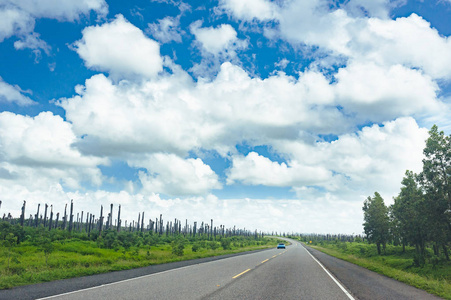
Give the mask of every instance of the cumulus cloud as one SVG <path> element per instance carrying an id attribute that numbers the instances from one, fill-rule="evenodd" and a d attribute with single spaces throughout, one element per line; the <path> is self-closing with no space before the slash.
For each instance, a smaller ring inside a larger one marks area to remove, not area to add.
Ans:
<path id="1" fill-rule="evenodd" d="M 221 184 L 219 183 L 217 174 L 214 173 L 208 165 L 204 164 L 200 158 L 194 159 L 192 158 L 184 159 L 172 154 L 155 153 L 155 154 L 148 156 L 144 159 L 137 160 L 131 160 L 130 164 L 135 167 L 146 168 L 147 172 L 140 171 L 139 176 L 143 189 L 143 193 L 161 193 L 174 196 L 203 195 L 207 194 L 213 189 L 217 189 L 221 188 Z"/>
<path id="2" fill-rule="evenodd" d="M 21 106 L 25 106 L 35 104 L 35 102 L 28 97 L 24 95 L 23 96 L 23 91 L 17 86 L 13 86 L 3 81 L 3 80 L 0 76 L 0 102 L 4 102 L 15 103 Z"/>
<path id="3" fill-rule="evenodd" d="M 35 23 L 34 19 L 30 15 L 25 12 L 18 9 L 14 7 L 0 7 L 0 42 L 9 37 L 15 34 L 25 34 L 33 31 Z"/>
<path id="4" fill-rule="evenodd" d="M 422 166 L 423 151 L 428 134 L 426 129 L 420 128 L 413 118 L 401 118 L 388 122 L 384 122 L 383 126 L 376 125 L 365 127 L 356 133 L 340 135 L 336 141 L 308 143 L 300 141 L 283 141 L 274 144 L 274 149 L 283 153 L 290 153 L 293 160 L 324 168 L 334 174 L 333 178 L 324 184 L 317 185 L 342 199 L 357 200 L 378 191 L 389 201 L 399 192 L 399 185 L 407 169 L 417 172 L 421 172 Z M 300 197 L 319 196 L 324 194 L 323 190 L 308 189 L 299 186 L 295 188 Z"/>
<path id="5" fill-rule="evenodd" d="M 211 27 L 205 28 L 201 28 L 201 22 L 194 22 L 190 27 L 191 32 L 193 33 L 197 41 L 201 44 L 203 49 L 208 52 L 214 55 L 218 55 L 224 52 L 228 52 L 229 55 L 234 56 L 236 48 L 245 48 L 248 42 L 237 39 L 237 33 L 231 25 L 227 24 L 222 24 L 215 28 Z"/>
<path id="6" fill-rule="evenodd" d="M 100 171 L 97 167 L 98 164 L 107 164 L 107 160 L 83 155 L 71 145 L 77 140 L 69 124 L 60 117 L 44 111 L 34 118 L 15 114 L 3 111 L 0 115 L 0 154 L 1 160 L 0 167 L 15 179 L 15 183 L 20 182 L 31 189 L 47 189 L 50 183 L 60 181 L 73 188 L 80 187 L 81 182 L 87 180 L 94 184 L 100 184 L 102 179 Z M 2 180 L 3 185 L 9 180 L 8 176 Z"/>
<path id="7" fill-rule="evenodd" d="M 255 19 L 260 20 L 268 20 L 273 19 L 277 17 L 277 6 L 272 2 L 264 0 L 250 0 L 246 1 L 234 0 L 220 0 L 218 8 L 228 13 L 233 14 L 236 18 L 251 21 Z"/>
<path id="8" fill-rule="evenodd" d="M 394 20 L 384 17 L 388 10 L 388 1 L 362 1 L 358 0 L 350 1 L 344 6 L 331 9 L 327 1 L 316 0 L 314 1 L 291 1 L 282 6 L 270 5 L 268 1 L 261 1 L 271 12 L 264 15 L 271 20 L 277 22 L 277 26 L 270 29 L 268 37 L 276 38 L 280 37 L 295 45 L 304 44 L 319 47 L 319 51 L 331 52 L 336 55 L 345 57 L 350 60 L 371 61 L 381 64 L 393 65 L 400 64 L 408 67 L 419 68 L 433 78 L 450 78 L 451 72 L 447 67 L 451 62 L 451 40 L 447 37 L 441 36 L 436 29 L 431 27 L 431 24 L 416 14 Z M 247 9 L 245 14 L 241 4 L 237 4 L 235 0 L 225 0 L 220 3 L 225 12 L 236 18 L 247 21 L 254 19 L 261 21 L 268 21 L 264 18 L 260 18 L 261 13 Z M 362 9 L 366 13 L 362 15 L 351 13 Z"/>
<path id="9" fill-rule="evenodd" d="M 14 6 L 36 18 L 51 18 L 63 21 L 68 21 L 72 22 L 79 19 L 81 15 L 88 15 L 91 10 L 96 11 L 100 17 L 104 17 L 108 12 L 108 6 L 104 0 L 72 0 L 68 1 L 50 0 L 42 0 L 38 1 L 32 0 L 18 1 L 6 0 L 5 7 Z"/>
<path id="10" fill-rule="evenodd" d="M 88 16 L 91 11 L 95 11 L 100 19 L 105 17 L 108 12 L 108 6 L 104 0 L 73 0 L 69 1 L 49 0 L 36 1 L 32 0 L 18 1 L 4 0 L 0 5 L 0 42 L 12 36 L 16 36 L 20 39 L 14 43 L 15 49 L 22 49 L 29 48 L 33 50 L 37 57 L 41 54 L 40 50 L 44 50 L 45 54 L 49 54 L 50 46 L 44 41 L 39 39 L 39 34 L 34 32 L 35 20 L 41 18 L 45 18 L 56 19 L 60 21 L 67 21 L 71 22 L 79 20 L 80 16 Z"/>
<path id="11" fill-rule="evenodd" d="M 316 184 L 320 184 L 325 181 L 331 179 L 332 173 L 321 167 L 316 166 L 302 165 L 293 160 L 290 164 L 273 162 L 269 159 L 260 155 L 254 151 L 245 156 L 237 156 L 232 158 L 232 168 L 228 170 L 227 183 L 232 184 L 235 182 L 241 182 L 245 184 L 254 185 L 277 186 L 300 186 Z"/>
<path id="12" fill-rule="evenodd" d="M 433 81 L 431 77 L 425 75 L 420 71 L 404 67 L 401 65 L 393 65 L 389 67 L 384 67 L 378 66 L 373 63 L 357 63 L 353 62 L 346 67 L 339 70 L 335 77 L 338 82 L 335 87 L 337 94 L 337 101 L 349 114 L 356 113 L 358 119 L 363 123 L 369 120 L 375 122 L 380 122 L 402 116 L 429 114 L 437 113 L 444 106 L 437 100 L 437 94 L 439 90 L 437 83 Z"/>
<path id="13" fill-rule="evenodd" d="M 119 78 L 136 75 L 150 78 L 155 76 L 162 71 L 163 60 L 160 54 L 160 48 L 157 42 L 146 37 L 141 30 L 130 23 L 121 15 L 117 15 L 114 21 L 98 26 L 91 26 L 84 29 L 82 39 L 74 43 L 74 49 L 80 56 L 84 60 L 87 67 L 97 70 L 109 72 L 112 76 Z"/>
<path id="14" fill-rule="evenodd" d="M 183 154 L 198 146 L 199 130 L 202 126 L 202 120 L 196 117 L 196 100 L 187 93 L 186 88 L 190 86 L 191 78 L 177 77 L 162 78 L 158 81 L 151 81 L 143 83 L 136 83 L 124 81 L 117 85 L 100 73 L 87 80 L 85 86 L 77 89 L 80 94 L 70 99 L 63 99 L 58 103 L 66 110 L 66 116 L 73 124 L 74 131 L 80 136 L 85 136 L 78 142 L 78 147 L 84 152 L 101 156 L 105 155 L 120 156 L 129 153 L 140 153 L 165 152 Z"/>
<path id="15" fill-rule="evenodd" d="M 180 27 L 180 17 L 169 17 L 169 16 L 159 20 L 158 19 L 158 23 L 148 24 L 148 29 L 145 31 L 154 37 L 154 38 L 162 43 L 168 43 L 174 41 L 178 43 L 182 43 L 182 35 L 184 32 Z"/>
<path id="16" fill-rule="evenodd" d="M 387 18 L 389 13 L 389 9 L 391 5 L 397 1 L 383 0 L 375 0 L 371 1 L 361 0 L 349 0 L 344 7 L 347 11 L 353 15 L 358 16 L 365 16 L 381 18 Z"/>
<path id="17" fill-rule="evenodd" d="M 240 50 L 245 50 L 248 46 L 248 40 L 238 39 L 236 30 L 230 24 L 222 24 L 216 27 L 201 27 L 203 21 L 197 21 L 191 24 L 190 29 L 191 33 L 195 36 L 195 40 L 194 44 L 199 48 L 202 56 L 202 59 L 200 63 L 194 65 L 191 69 L 194 74 L 200 77 L 211 77 L 219 71 L 221 63 L 226 62 L 240 63 L 237 54 Z"/>

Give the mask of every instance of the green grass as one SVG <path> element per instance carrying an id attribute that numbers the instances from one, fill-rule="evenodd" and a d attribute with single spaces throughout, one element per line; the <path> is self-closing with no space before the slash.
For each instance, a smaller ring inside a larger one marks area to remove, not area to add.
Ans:
<path id="1" fill-rule="evenodd" d="M 273 239 L 266 239 L 262 241 L 250 243 L 231 243 L 230 249 L 224 250 L 218 241 L 216 250 L 211 249 L 208 243 L 198 242 L 200 246 L 196 252 L 192 251 L 192 243 L 185 243 L 182 257 L 172 253 L 172 244 L 165 243 L 152 246 L 131 247 L 127 250 L 121 247 L 117 250 L 100 248 L 95 241 L 84 241 L 76 239 L 68 240 L 52 242 L 53 250 L 46 259 L 44 252 L 30 242 L 24 242 L 12 248 L 0 247 L 0 289 L 5 289 L 17 286 L 82 276 L 141 267 L 177 261 L 208 257 L 274 247 L 279 240 Z M 9 269 L 7 259 L 9 250 L 11 254 Z"/>
<path id="2" fill-rule="evenodd" d="M 343 243 L 339 242 L 337 243 L 322 243 L 315 245 L 307 245 L 313 248 L 335 257 L 342 259 L 395 279 L 446 299 L 451 299 L 451 262 L 443 260 L 433 262 L 430 258 L 424 267 L 415 267 L 413 262 L 414 248 L 406 248 L 406 252 L 402 254 L 402 247 L 398 246 L 387 245 L 386 253 L 383 255 L 377 255 L 376 246 L 363 243 L 349 242 Z"/>

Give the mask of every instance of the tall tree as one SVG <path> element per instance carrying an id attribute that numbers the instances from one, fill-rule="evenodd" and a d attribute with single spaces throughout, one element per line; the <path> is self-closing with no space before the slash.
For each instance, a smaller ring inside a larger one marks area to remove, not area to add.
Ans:
<path id="1" fill-rule="evenodd" d="M 418 179 L 426 194 L 427 208 L 428 219 L 429 221 L 430 239 L 435 242 L 434 252 L 438 256 L 440 245 L 446 257 L 449 260 L 447 245 L 451 242 L 451 136 L 445 136 L 443 131 L 439 131 L 435 124 L 429 132 L 429 137 L 426 142 L 426 146 L 423 152 L 425 156 L 423 160 L 423 171 L 419 174 Z"/>
<path id="2" fill-rule="evenodd" d="M 364 230 L 369 242 L 377 244 L 377 249 L 379 256 L 381 253 L 381 246 L 383 246 L 384 252 L 386 244 L 389 239 L 389 222 L 388 209 L 384 202 L 382 196 L 376 191 L 373 198 L 369 197 L 364 201 L 363 212 L 364 210 Z"/>
<path id="3" fill-rule="evenodd" d="M 424 257 L 425 251 L 425 244 L 427 237 L 427 217 L 424 212 L 426 210 L 424 196 L 421 189 L 416 182 L 416 175 L 411 171 L 406 171 L 405 176 L 402 181 L 402 185 L 400 193 L 394 200 L 394 203 L 391 207 L 392 219 L 393 224 L 396 228 L 401 238 L 403 246 L 407 244 L 415 245 L 418 257 Z"/>

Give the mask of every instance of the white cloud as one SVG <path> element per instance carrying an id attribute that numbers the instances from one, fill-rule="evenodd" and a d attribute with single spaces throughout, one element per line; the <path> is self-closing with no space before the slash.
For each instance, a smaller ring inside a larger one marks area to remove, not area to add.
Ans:
<path id="1" fill-rule="evenodd" d="M 351 0 L 346 3 L 345 8 L 348 12 L 354 15 L 359 16 L 365 16 L 381 18 L 387 18 L 389 13 L 389 9 L 391 4 L 391 0 L 375 0 L 371 1 L 361 0 Z"/>
<path id="2" fill-rule="evenodd" d="M 267 37 L 284 39 L 295 45 L 305 44 L 319 47 L 319 51 L 345 57 L 350 60 L 356 60 L 388 65 L 395 65 L 400 64 L 410 68 L 418 68 L 433 78 L 451 78 L 451 71 L 447 66 L 451 64 L 451 40 L 447 37 L 442 36 L 431 24 L 416 14 L 393 20 L 386 17 L 388 1 L 383 0 L 375 1 L 368 1 L 354 0 L 349 2 L 342 8 L 331 9 L 327 1 L 319 0 L 311 1 L 291 1 L 282 6 L 271 5 L 266 1 L 262 1 L 271 12 L 264 15 L 277 23 L 277 27 L 267 28 Z M 254 19 L 265 21 L 257 11 L 247 10 L 243 14 L 242 5 L 230 0 L 221 2 L 226 12 L 234 17 L 247 21 Z M 363 15 L 352 13 L 362 9 L 368 13 Z"/>
<path id="3" fill-rule="evenodd" d="M 1 77 L 0 78 L 0 102 L 10 102 L 15 103 L 21 106 L 23 106 L 35 104 L 35 102 L 28 97 L 22 94 L 24 92 L 17 86 L 13 86 L 3 81 Z"/>
<path id="4" fill-rule="evenodd" d="M 108 155 L 119 156 L 129 153 L 141 153 L 164 152 L 175 153 L 183 155 L 193 148 L 199 146 L 199 131 L 202 126 L 202 119 L 196 117 L 197 113 L 190 105 L 194 105 L 197 100 L 192 97 L 187 90 L 191 83 L 191 77 L 174 77 L 162 78 L 158 81 L 151 81 L 142 83 L 133 83 L 124 81 L 117 85 L 100 73 L 87 80 L 84 89 L 80 87 L 76 90 L 81 94 L 70 99 L 61 99 L 60 104 L 66 111 L 66 116 L 73 124 L 74 131 L 80 136 L 87 135 L 80 140 L 78 145 L 83 151 L 101 156 Z"/>
<path id="5" fill-rule="evenodd" d="M 33 31 L 35 23 L 34 19 L 30 15 L 25 12 L 20 10 L 13 7 L 5 7 L 0 9 L 0 42 L 9 37 L 15 34 L 25 34 Z"/>
<path id="6" fill-rule="evenodd" d="M 162 19 L 158 20 L 158 23 L 148 24 L 148 28 L 146 31 L 151 34 L 154 38 L 162 43 L 168 43 L 174 41 L 180 43 L 182 42 L 182 35 L 184 32 L 180 27 L 180 21 L 178 17 L 169 17 L 169 16 Z"/>
<path id="7" fill-rule="evenodd" d="M 277 17 L 277 6 L 272 2 L 264 0 L 249 0 L 245 1 L 237 0 L 220 0 L 218 8 L 228 13 L 233 14 L 236 18 L 251 21 L 254 19 L 261 20 L 268 20 L 273 19 Z"/>
<path id="8" fill-rule="evenodd" d="M 132 160 L 130 162 L 133 167 L 147 168 L 147 172 L 140 171 L 139 176 L 143 189 L 143 193 L 162 193 L 168 195 L 182 196 L 193 195 L 204 195 L 209 193 L 213 189 L 220 189 L 221 185 L 218 180 L 218 176 L 214 173 L 208 165 L 205 165 L 201 159 L 183 159 L 173 154 L 168 154 L 156 153 L 138 161 Z"/>
<path id="9" fill-rule="evenodd" d="M 330 143 L 320 142 L 311 144 L 299 141 L 283 141 L 274 144 L 273 148 L 282 153 L 290 153 L 292 158 L 302 164 L 306 163 L 324 168 L 334 173 L 333 179 L 324 184 L 318 185 L 340 199 L 346 199 L 358 201 L 378 191 L 384 196 L 386 201 L 390 202 L 392 197 L 398 193 L 401 180 L 407 169 L 417 172 L 421 172 L 422 166 L 423 151 L 428 134 L 426 129 L 419 128 L 415 120 L 411 118 L 400 118 L 393 121 L 385 122 L 382 126 L 374 125 L 370 127 L 365 127 L 355 134 L 347 134 L 339 136 L 337 140 Z M 304 192 L 309 191 L 302 187 L 296 187 L 300 197 L 305 198 Z M 325 193 L 321 192 L 312 194 L 317 196 Z"/>
<path id="10" fill-rule="evenodd" d="M 52 18 L 61 21 L 68 21 L 72 22 L 79 19 L 81 15 L 89 15 L 90 10 L 96 11 L 99 17 L 105 17 L 108 12 L 108 6 L 104 0 L 70 0 L 66 1 L 54 0 L 20 0 L 22 1 L 5 0 L 6 7 L 11 6 L 16 7 L 23 11 L 28 13 L 35 18 Z"/>
<path id="11" fill-rule="evenodd" d="M 12 178 L 15 184 L 21 183 L 31 189 L 47 189 L 48 186 L 60 181 L 73 188 L 79 188 L 82 181 L 88 181 L 93 184 L 100 184 L 102 179 L 100 171 L 96 165 L 108 163 L 106 159 L 95 158 L 81 155 L 79 151 L 73 148 L 72 144 L 77 140 L 71 129 L 71 125 L 58 116 L 54 116 L 51 112 L 43 112 L 33 118 L 3 111 L 0 115 L 0 154 L 1 160 L 0 167 L 5 175 L 1 184 L 8 184 Z"/>
<path id="12" fill-rule="evenodd" d="M 406 18 L 399 18 L 395 20 L 391 20 L 369 19 L 366 26 L 360 31 L 354 42 L 349 45 L 354 57 L 362 57 L 365 59 L 388 64 L 402 64 L 408 67 L 419 68 L 424 72 L 434 78 L 451 78 L 451 71 L 446 66 L 451 64 L 451 39 L 448 37 L 441 36 L 437 30 L 431 27 L 431 24 L 415 13 Z"/>
<path id="13" fill-rule="evenodd" d="M 19 50 L 27 48 L 31 49 L 35 51 L 37 57 L 41 56 L 40 55 L 40 49 L 44 50 L 44 51 L 48 56 L 50 53 L 51 47 L 44 41 L 40 39 L 39 34 L 38 34 L 34 32 L 25 36 L 20 40 L 14 42 L 14 45 L 15 49 Z"/>
<path id="14" fill-rule="evenodd" d="M 247 43 L 245 40 L 241 40 L 237 38 L 237 33 L 231 25 L 227 24 L 222 24 L 216 28 L 210 27 L 205 28 L 201 28 L 201 22 L 197 22 L 193 23 L 190 27 L 191 32 L 195 35 L 196 39 L 201 45 L 204 50 L 214 55 L 222 54 L 226 56 L 234 57 L 236 54 L 236 50 L 243 49 L 247 47 Z"/>
<path id="15" fill-rule="evenodd" d="M 401 116 L 433 114 L 438 112 L 443 105 L 437 100 L 437 94 L 439 90 L 438 85 L 428 76 L 419 71 L 404 67 L 401 65 L 393 65 L 389 67 L 384 67 L 378 66 L 373 63 L 357 63 L 353 62 L 346 67 L 339 70 L 335 77 L 338 82 L 336 85 L 337 97 L 337 102 L 350 114 L 357 113 L 357 118 L 363 123 L 369 120 L 373 122 L 380 122 Z"/>
<path id="16" fill-rule="evenodd" d="M 294 161 L 290 162 L 288 166 L 286 163 L 280 163 L 274 162 L 267 158 L 262 156 L 255 152 L 251 152 L 246 157 L 238 156 L 232 157 L 232 168 L 228 170 L 227 184 L 232 184 L 236 182 L 241 182 L 245 184 L 252 185 L 279 186 L 299 186 L 316 184 L 320 184 L 327 180 L 331 180 L 332 173 L 321 167 L 316 166 L 302 165 Z"/>
<path id="17" fill-rule="evenodd" d="M 39 34 L 34 32 L 35 20 L 41 18 L 48 18 L 72 22 L 78 20 L 82 15 L 89 16 L 90 11 L 95 11 L 100 19 L 104 17 L 108 14 L 108 6 L 104 0 L 70 0 L 66 1 L 54 0 L 23 0 L 19 1 L 5 0 L 1 2 L 0 11 L 0 42 L 12 36 L 16 36 L 20 39 L 14 43 L 15 49 L 23 49 L 28 48 L 32 49 L 38 59 L 41 53 L 40 48 L 48 55 L 50 51 L 50 46 L 44 41 L 39 39 Z"/>
<path id="18" fill-rule="evenodd" d="M 146 37 L 141 30 L 130 23 L 121 15 L 117 15 L 115 20 L 110 23 L 106 23 L 100 26 L 94 26 L 88 27 L 83 30 L 83 38 L 74 43 L 75 50 L 85 62 L 86 67 L 94 69 L 108 72 L 114 77 L 122 78 L 137 75 L 151 78 L 156 76 L 162 69 L 163 60 L 160 54 L 160 48 L 158 43 Z"/>

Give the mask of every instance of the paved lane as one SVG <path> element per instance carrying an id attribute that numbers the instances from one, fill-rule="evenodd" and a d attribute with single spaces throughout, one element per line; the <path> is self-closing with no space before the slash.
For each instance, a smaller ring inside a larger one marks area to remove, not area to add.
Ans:
<path id="1" fill-rule="evenodd" d="M 330 256 L 314 249 L 308 247 L 308 251 L 312 253 L 334 276 L 350 290 L 356 299 L 364 300 L 393 299 L 408 299 L 433 300 L 442 299 L 442 298 L 432 295 L 424 291 L 400 282 L 391 278 L 379 274 L 359 266 Z"/>
<path id="2" fill-rule="evenodd" d="M 264 263 L 262 263 L 253 270 L 244 274 L 240 280 L 233 281 L 230 285 L 208 296 L 204 299 L 326 299 L 346 300 L 353 299 L 352 295 L 348 295 L 340 287 L 312 257 L 308 253 L 300 244 L 296 243 L 291 246 L 281 255 Z"/>
<path id="3" fill-rule="evenodd" d="M 277 299 L 281 297 L 285 299 L 349 299 L 343 291 L 309 254 L 300 244 L 295 244 L 284 250 L 274 249 L 181 268 L 176 269 L 88 289 L 46 298 L 63 300 L 78 299 Z"/>
<path id="4" fill-rule="evenodd" d="M 33 299 L 27 295 L 42 295 L 43 289 L 47 288 L 46 295 L 58 294 L 60 290 L 71 291 L 43 299 L 106 299 L 110 300 L 121 299 L 175 299 L 285 299 L 401 299 L 440 299 L 422 291 L 360 267 L 329 256 L 309 248 L 305 249 L 300 243 L 294 242 L 285 250 L 272 249 L 219 259 L 185 262 L 184 266 L 168 264 L 133 270 L 142 276 L 131 278 L 127 272 L 121 272 L 90 276 L 83 279 L 71 279 L 24 287 L 6 291 L 0 291 L 0 299 Z M 104 281 L 111 277 L 118 278 L 122 274 L 127 275 L 126 280 Z M 84 289 L 77 289 L 75 283 L 88 287 Z M 92 281 L 92 285 L 86 285 L 87 280 Z"/>

